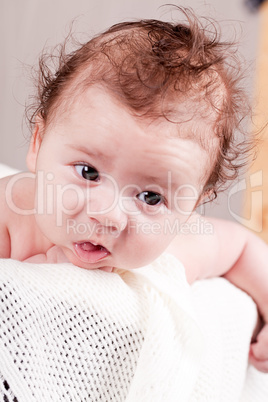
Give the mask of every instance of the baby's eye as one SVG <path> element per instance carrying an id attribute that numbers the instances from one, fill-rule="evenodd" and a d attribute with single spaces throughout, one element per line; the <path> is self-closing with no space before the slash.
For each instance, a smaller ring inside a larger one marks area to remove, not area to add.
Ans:
<path id="1" fill-rule="evenodd" d="M 164 198 L 161 194 L 149 191 L 145 191 L 140 193 L 137 195 L 137 198 L 148 205 L 153 206 L 157 205 L 164 202 Z"/>
<path id="2" fill-rule="evenodd" d="M 75 165 L 75 168 L 78 174 L 84 178 L 84 179 L 92 181 L 99 181 L 100 177 L 99 178 L 99 173 L 94 167 L 86 165 Z"/>

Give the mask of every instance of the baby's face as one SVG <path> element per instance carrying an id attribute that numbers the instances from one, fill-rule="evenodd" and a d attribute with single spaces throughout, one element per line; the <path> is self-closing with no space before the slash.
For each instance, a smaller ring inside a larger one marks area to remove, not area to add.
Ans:
<path id="1" fill-rule="evenodd" d="M 95 87 L 89 89 L 71 104 L 67 112 L 57 113 L 57 118 L 45 130 L 44 136 L 39 146 L 29 151 L 33 161 L 36 156 L 36 161 L 31 167 L 37 174 L 36 203 L 37 212 L 36 221 L 44 235 L 53 243 L 60 246 L 70 261 L 83 268 L 92 269 L 110 267 L 129 269 L 143 266 L 154 260 L 165 250 L 193 210 L 201 191 L 209 158 L 206 151 L 193 140 L 178 138 L 176 125 L 164 119 L 157 123 L 135 118 L 109 95 L 105 91 Z M 38 137 L 42 127 L 38 125 L 35 134 L 38 145 Z"/>

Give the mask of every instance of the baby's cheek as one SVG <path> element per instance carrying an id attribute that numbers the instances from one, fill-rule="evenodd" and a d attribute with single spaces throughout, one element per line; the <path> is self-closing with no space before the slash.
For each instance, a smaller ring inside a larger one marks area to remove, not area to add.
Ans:
<path id="1" fill-rule="evenodd" d="M 74 215 L 78 213 L 81 209 L 83 209 L 85 203 L 85 199 L 83 191 L 78 187 L 72 186 L 74 187 L 68 186 L 66 186 L 66 187 L 57 192 L 57 201 L 56 203 L 58 208 L 60 208 L 63 213 L 69 215 Z"/>
<path id="2" fill-rule="evenodd" d="M 179 233 L 180 225 L 176 218 L 173 214 L 169 215 L 165 214 L 161 215 L 161 214 L 154 217 L 151 217 L 147 220 L 141 222 L 137 222 L 136 226 L 133 232 L 137 242 L 140 243 L 140 247 L 144 249 L 143 252 L 148 254 L 152 253 L 154 257 L 161 254 L 168 246 L 177 234 Z"/>

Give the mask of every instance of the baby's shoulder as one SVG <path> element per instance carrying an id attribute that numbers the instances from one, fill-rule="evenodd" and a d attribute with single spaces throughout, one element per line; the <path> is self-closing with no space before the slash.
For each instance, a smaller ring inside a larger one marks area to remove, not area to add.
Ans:
<path id="1" fill-rule="evenodd" d="M 23 173 L 19 173 L 14 175 L 5 177 L 0 180 L 0 225 L 2 232 L 6 227 L 9 232 L 14 225 L 17 229 L 22 220 L 24 224 L 26 218 L 30 215 L 26 212 L 34 209 L 34 179 L 27 177 L 27 172 L 24 177 Z"/>
<path id="2" fill-rule="evenodd" d="M 9 176 L 0 179 L 0 208 L 7 209 L 7 212 L 11 213 L 20 214 L 24 210 L 28 210 L 34 208 L 34 202 L 35 180 L 33 176 L 26 172 L 21 172 L 16 174 Z"/>
<path id="3" fill-rule="evenodd" d="M 29 214 L 29 211 L 34 210 L 34 192 L 35 184 L 33 178 L 26 173 L 19 173 L 14 175 L 5 177 L 0 180 L 0 238 L 1 242 L 0 249 L 0 255 L 5 258 L 12 257 L 11 250 L 16 257 L 15 249 L 18 248 L 17 244 L 21 245 L 21 239 L 26 240 L 28 231 L 33 227 L 34 221 L 33 214 Z"/>

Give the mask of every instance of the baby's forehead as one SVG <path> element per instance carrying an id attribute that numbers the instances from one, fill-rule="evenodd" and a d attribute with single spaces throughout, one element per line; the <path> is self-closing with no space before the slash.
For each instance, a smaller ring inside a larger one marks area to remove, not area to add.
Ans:
<path id="1" fill-rule="evenodd" d="M 59 99 L 52 120 L 60 120 L 72 112 L 73 108 L 78 108 L 84 103 L 85 97 L 90 97 L 93 108 L 96 101 L 96 92 L 103 94 L 120 109 L 124 110 L 135 118 L 141 125 L 161 125 L 161 131 L 165 137 L 175 137 L 192 140 L 208 153 L 210 159 L 212 164 L 216 159 L 219 147 L 219 139 L 217 133 L 217 125 L 221 116 L 219 112 L 224 96 L 224 89 L 219 79 L 219 74 L 216 74 L 213 88 L 206 88 L 206 77 L 204 77 L 197 82 L 186 92 L 170 90 L 166 92 L 165 96 L 156 97 L 154 102 L 152 110 L 136 110 L 128 104 L 122 93 L 114 90 L 109 83 L 98 80 L 91 80 L 92 67 L 85 67 L 69 84 Z M 103 103 L 103 112 L 106 113 L 106 105 Z"/>
<path id="2" fill-rule="evenodd" d="M 85 101 L 85 97 L 90 98 L 92 108 L 94 108 L 96 101 L 96 93 L 101 93 L 111 102 L 117 105 L 117 109 L 124 111 L 131 115 L 140 125 L 145 127 L 149 125 L 161 126 L 161 132 L 164 137 L 170 138 L 172 137 L 193 140 L 214 159 L 219 147 L 219 139 L 217 133 L 217 125 L 220 117 L 216 110 L 202 93 L 197 91 L 192 94 L 177 96 L 172 94 L 159 102 L 156 102 L 155 107 L 152 113 L 140 113 L 127 105 L 122 97 L 101 83 L 94 84 L 88 87 L 82 77 L 69 86 L 66 93 L 60 101 L 56 113 L 55 120 L 60 120 L 71 113 L 75 108 L 79 108 Z M 103 103 L 103 112 L 106 113 L 107 104 Z"/>
<path id="3" fill-rule="evenodd" d="M 214 155 L 219 146 L 218 128 L 221 118 L 219 111 L 211 102 L 211 101 L 202 96 L 202 92 L 192 95 L 182 96 L 168 100 L 166 105 L 162 105 L 162 110 L 163 114 L 158 121 L 163 125 L 163 130 L 166 122 L 171 123 L 166 127 L 167 135 L 172 135 L 184 139 L 189 139 L 195 141 L 202 149 L 206 150 Z M 220 93 L 214 102 L 219 104 Z"/>
<path id="4" fill-rule="evenodd" d="M 202 181 L 206 181 L 206 180 L 213 170 L 219 154 L 221 143 L 221 139 L 219 135 L 219 129 L 221 117 L 217 112 L 206 99 L 196 98 L 187 98 L 179 102 L 175 102 L 170 106 L 169 111 L 165 116 L 160 119 L 159 124 L 162 124 L 162 132 L 165 136 L 188 140 L 192 141 L 193 146 L 198 146 L 207 155 L 206 159 L 207 161 L 205 171 L 203 172 Z M 195 174 L 200 175 L 200 170 Z"/>

